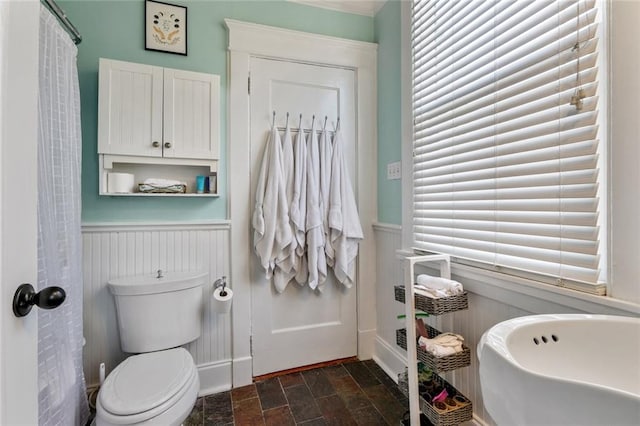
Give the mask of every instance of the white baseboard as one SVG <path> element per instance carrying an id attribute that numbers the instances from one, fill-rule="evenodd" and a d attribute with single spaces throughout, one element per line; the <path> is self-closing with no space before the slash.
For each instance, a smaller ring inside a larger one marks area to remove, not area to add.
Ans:
<path id="1" fill-rule="evenodd" d="M 375 350 L 375 342 L 377 331 L 376 329 L 372 329 L 368 330 L 358 330 L 358 351 L 357 355 L 360 360 L 367 360 L 372 358 L 374 354 Z"/>
<path id="2" fill-rule="evenodd" d="M 231 360 L 223 360 L 197 366 L 200 382 L 200 389 L 198 395 L 199 397 L 213 394 L 224 391 L 230 390 L 232 387 L 232 365 Z"/>
<path id="3" fill-rule="evenodd" d="M 375 350 L 373 358 L 380 367 L 393 379 L 397 382 L 398 378 L 398 374 L 405 370 L 406 364 L 406 357 L 395 349 L 395 348 L 378 336 L 375 338 Z"/>
<path id="4" fill-rule="evenodd" d="M 232 372 L 232 387 L 235 388 L 251 384 L 253 382 L 252 365 L 252 359 L 251 355 L 246 357 L 238 358 L 233 359 Z"/>
<path id="5" fill-rule="evenodd" d="M 489 426 L 489 423 L 487 423 L 484 421 L 474 413 L 473 416 L 472 420 L 469 423 L 475 426 Z"/>

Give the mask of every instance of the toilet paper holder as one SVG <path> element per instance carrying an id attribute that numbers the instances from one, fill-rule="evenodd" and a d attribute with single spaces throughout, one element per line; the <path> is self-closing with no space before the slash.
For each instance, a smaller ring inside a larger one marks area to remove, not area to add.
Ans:
<path id="1" fill-rule="evenodd" d="M 222 287 L 220 294 L 223 296 L 226 296 L 226 290 L 225 292 L 226 284 L 226 276 L 223 276 L 215 281 L 214 280 L 213 287 L 214 285 L 214 290 L 219 287 Z"/>

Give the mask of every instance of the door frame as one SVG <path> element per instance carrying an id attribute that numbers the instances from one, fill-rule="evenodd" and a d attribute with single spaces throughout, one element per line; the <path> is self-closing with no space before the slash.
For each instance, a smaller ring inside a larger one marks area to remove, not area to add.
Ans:
<path id="1" fill-rule="evenodd" d="M 272 59 L 351 69 L 355 72 L 356 86 L 356 113 L 357 117 L 356 140 L 357 173 L 356 184 L 357 203 L 365 239 L 360 243 L 358 261 L 357 306 L 358 358 L 370 359 L 373 355 L 376 332 L 375 293 L 376 284 L 375 267 L 375 243 L 372 225 L 377 218 L 377 126 L 370 123 L 377 123 L 377 44 L 357 41 L 226 19 L 224 24 L 228 30 L 229 65 L 228 70 L 229 95 L 227 125 L 228 192 L 229 196 L 228 215 L 231 221 L 230 249 L 231 253 L 231 282 L 234 292 L 234 304 L 232 312 L 232 372 L 233 388 L 252 383 L 251 324 L 251 263 L 254 257 L 251 236 L 251 213 L 249 208 L 252 192 L 250 181 L 250 109 L 248 87 L 251 56 L 257 56 Z"/>
<path id="2" fill-rule="evenodd" d="M 0 424 L 38 424 L 38 352 L 37 347 L 38 327 L 37 308 L 27 316 L 19 319 L 14 316 L 11 305 L 15 290 L 22 282 L 37 286 L 37 167 L 39 30 L 40 2 L 33 0 L 20 2 L 0 2 L 0 50 L 3 54 L 0 58 L 0 289 L 1 293 L 0 316 L 0 418 Z"/>

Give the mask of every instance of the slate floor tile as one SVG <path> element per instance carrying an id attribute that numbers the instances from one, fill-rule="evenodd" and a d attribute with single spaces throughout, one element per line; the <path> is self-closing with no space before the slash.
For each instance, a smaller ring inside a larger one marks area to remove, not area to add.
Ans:
<path id="1" fill-rule="evenodd" d="M 380 384 L 380 382 L 375 376 L 371 374 L 370 370 L 361 362 L 353 362 L 349 363 L 345 363 L 344 366 L 360 387 L 364 388 L 366 387 Z"/>
<path id="2" fill-rule="evenodd" d="M 340 365 L 329 366 L 324 368 L 323 369 L 326 375 L 329 379 L 343 377 L 349 375 L 349 372 L 344 368 L 342 364 L 338 364 Z"/>
<path id="3" fill-rule="evenodd" d="M 351 392 L 351 393 L 359 391 L 360 389 L 356 382 L 351 376 L 347 375 L 342 377 L 333 378 L 329 379 L 337 393 L 344 393 Z"/>
<path id="4" fill-rule="evenodd" d="M 259 398 L 252 398 L 236 402 L 233 403 L 233 413 L 236 426 L 246 426 L 265 425 L 260 403 Z"/>
<path id="5" fill-rule="evenodd" d="M 294 373 L 285 375 L 279 377 L 280 382 L 283 389 L 288 387 L 297 385 L 304 384 L 304 380 L 301 373 Z"/>
<path id="6" fill-rule="evenodd" d="M 371 402 L 362 391 L 352 393 L 344 393 L 339 395 L 343 400 L 345 404 L 349 411 L 353 412 L 362 409 L 370 409 L 374 408 Z"/>
<path id="7" fill-rule="evenodd" d="M 206 396 L 204 398 L 204 423 L 209 426 L 219 426 L 228 424 L 233 422 L 233 411 L 231 397 L 231 392 L 227 391 L 212 395 Z"/>
<path id="8" fill-rule="evenodd" d="M 316 369 L 312 370 L 306 371 L 302 374 L 305 381 L 314 397 L 318 398 L 330 395 L 335 394 L 335 391 L 328 378 L 324 370 L 325 369 Z"/>
<path id="9" fill-rule="evenodd" d="M 327 425 L 327 424 L 323 418 L 317 418 L 311 420 L 300 423 L 297 423 L 297 425 L 302 426 L 323 426 Z"/>
<path id="10" fill-rule="evenodd" d="M 256 383 L 256 387 L 263 411 L 272 408 L 287 405 L 287 401 L 284 395 L 280 382 L 277 377 L 275 377 L 264 381 Z"/>
<path id="11" fill-rule="evenodd" d="M 353 426 L 357 424 L 349 412 L 342 399 L 337 395 L 331 395 L 331 396 L 319 398 L 316 400 L 325 420 L 328 425 Z"/>
<path id="12" fill-rule="evenodd" d="M 298 423 L 314 419 L 322 416 L 320 411 L 314 398 L 306 384 L 302 384 L 286 388 L 285 391 L 287 399 L 289 402 L 289 406 L 296 421 Z"/>
<path id="13" fill-rule="evenodd" d="M 240 401 L 245 399 L 249 399 L 258 397 L 257 390 L 255 384 L 251 384 L 249 385 L 232 389 L 231 392 L 231 396 L 233 401 Z"/>
<path id="14" fill-rule="evenodd" d="M 296 424 L 293 416 L 291 413 L 289 406 L 283 406 L 270 409 L 263 412 L 264 421 L 266 426 L 295 426 Z"/>
<path id="15" fill-rule="evenodd" d="M 372 386 L 365 388 L 364 391 L 367 396 L 372 402 L 380 414 L 384 417 L 387 422 L 392 423 L 397 422 L 397 419 L 401 418 L 406 409 L 384 385 L 380 384 L 381 385 Z"/>
<path id="16" fill-rule="evenodd" d="M 315 426 L 398 425 L 408 408 L 407 398 L 400 392 L 395 382 L 373 360 L 350 362 L 278 376 L 225 392 L 198 398 L 190 415 L 184 422 L 184 426 Z"/>
<path id="17" fill-rule="evenodd" d="M 354 418 L 358 425 L 364 426 L 387 425 L 387 423 L 380 413 L 372 407 L 374 409 L 368 408 L 364 408 L 357 410 L 352 413 Z M 399 420 L 398 422 L 394 424 L 399 424 Z"/>

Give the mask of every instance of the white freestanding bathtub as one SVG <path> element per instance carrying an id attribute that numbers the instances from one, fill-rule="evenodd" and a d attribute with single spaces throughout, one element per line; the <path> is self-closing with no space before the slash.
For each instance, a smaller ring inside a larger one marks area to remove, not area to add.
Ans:
<path id="1" fill-rule="evenodd" d="M 511 426 L 540 425 L 605 425 L 609 426 L 640 425 L 640 318 L 600 315 L 560 314 L 556 315 L 535 315 L 512 319 L 495 325 L 483 335 L 477 349 L 479 358 L 481 387 L 485 407 L 497 425 Z"/>

